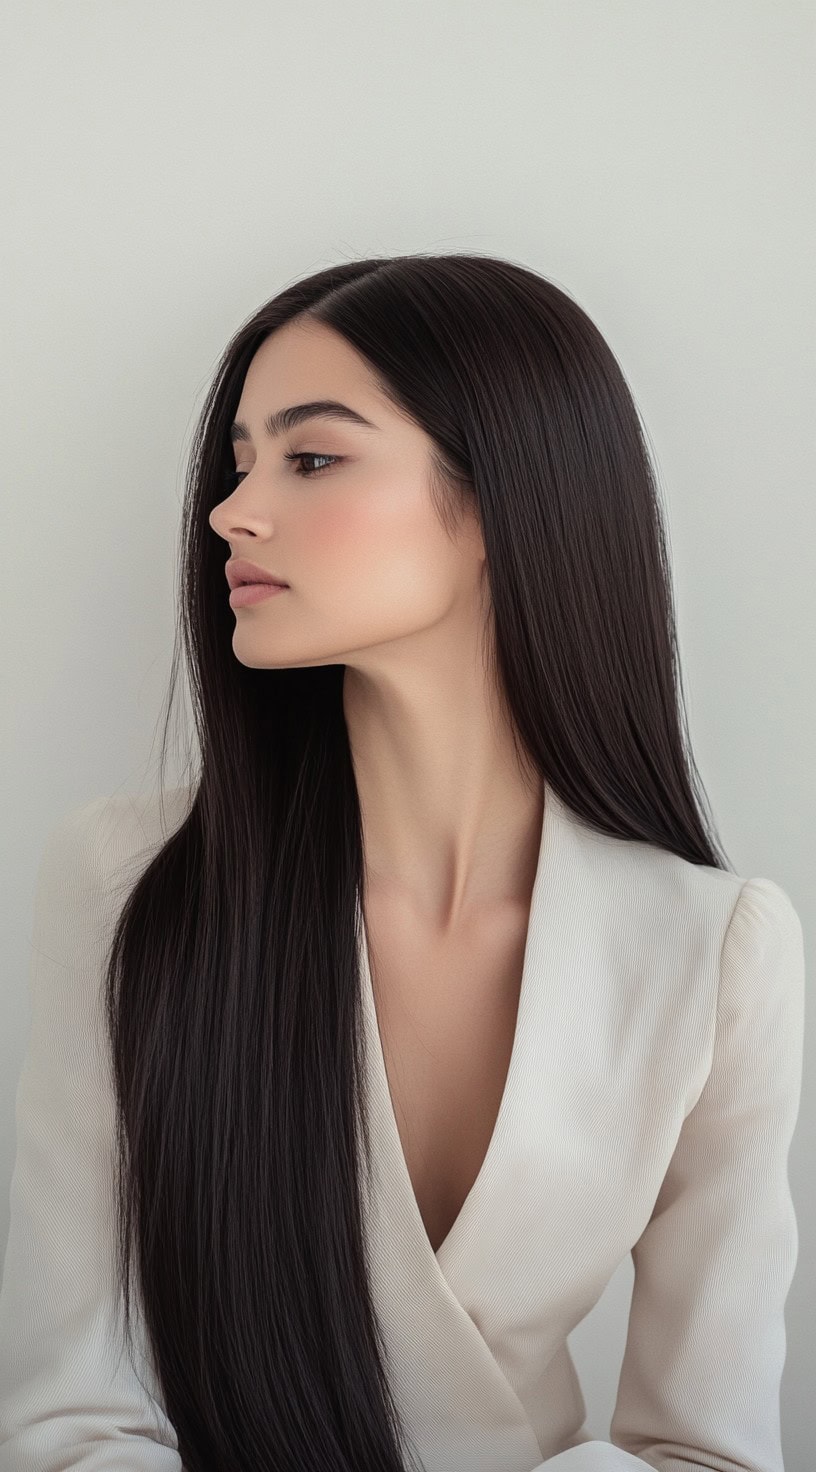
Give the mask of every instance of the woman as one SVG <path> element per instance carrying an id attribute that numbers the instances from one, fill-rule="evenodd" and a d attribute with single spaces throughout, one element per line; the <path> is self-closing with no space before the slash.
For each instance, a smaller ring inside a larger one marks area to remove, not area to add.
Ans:
<path id="1" fill-rule="evenodd" d="M 595 326 L 565 292 L 516 263 L 466 254 L 372 259 L 331 267 L 289 287 L 255 313 L 227 346 L 200 419 L 185 502 L 181 611 L 201 750 L 199 773 L 165 804 L 113 795 L 67 813 L 46 844 L 36 897 L 31 1035 L 17 1100 L 18 1145 L 0 1312 L 0 1466 L 29 1472 L 69 1467 L 194 1472 L 396 1472 L 405 1465 L 433 1472 L 676 1472 L 716 1466 L 780 1472 L 779 1385 L 785 1355 L 784 1306 L 798 1247 L 786 1166 L 801 1084 L 804 974 L 801 925 L 790 899 L 773 880 L 736 876 L 705 826 L 683 718 L 665 533 L 637 411 L 616 360 Z M 630 1250 L 636 1278 L 610 1441 L 591 1438 L 567 1339 Z"/>

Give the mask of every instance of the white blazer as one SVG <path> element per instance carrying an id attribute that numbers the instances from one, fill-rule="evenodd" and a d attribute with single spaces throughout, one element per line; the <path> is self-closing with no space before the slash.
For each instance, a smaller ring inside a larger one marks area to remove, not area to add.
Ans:
<path id="1" fill-rule="evenodd" d="M 781 1472 L 780 1384 L 786 1350 L 784 1308 L 799 1250 L 787 1162 L 799 1105 L 803 1062 L 804 966 L 802 926 L 788 895 L 774 882 L 692 864 L 652 845 L 602 836 L 585 827 L 548 787 L 510 1068 L 492 1139 L 481 1170 L 447 1238 L 434 1254 L 412 1189 L 394 1115 L 375 1010 L 364 927 L 362 946 L 370 1111 L 376 1170 L 365 1219 L 373 1287 L 398 1399 L 415 1449 L 429 1472 L 677 1472 L 718 1468 Z M 136 1366 L 122 1351 L 114 1277 L 113 1198 L 113 1109 L 99 1000 L 105 947 L 127 887 L 186 811 L 189 787 L 168 793 L 168 823 L 162 831 L 157 798 L 104 797 L 67 813 L 47 838 L 37 883 L 30 972 L 31 1029 L 16 1098 L 17 1154 L 11 1185 L 11 1222 L 0 1295 L 0 1467 L 3 1472 L 181 1472 L 182 1464 L 143 1336 Z M 609 1442 L 584 1431 L 585 1404 L 566 1338 L 596 1303 L 618 1264 L 631 1251 L 636 1278 Z"/>

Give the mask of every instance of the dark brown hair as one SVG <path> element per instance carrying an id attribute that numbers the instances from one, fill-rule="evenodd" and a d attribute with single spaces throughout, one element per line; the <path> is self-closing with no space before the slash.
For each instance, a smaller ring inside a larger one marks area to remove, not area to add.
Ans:
<path id="1" fill-rule="evenodd" d="M 224 546 L 207 519 L 225 493 L 233 463 L 228 432 L 251 358 L 270 333 L 303 314 L 335 329 L 366 359 L 382 390 L 429 435 L 434 445 L 430 491 L 451 535 L 467 499 L 478 515 L 485 545 L 494 674 L 524 760 L 584 822 L 605 834 L 661 846 L 693 863 L 731 869 L 705 817 L 684 714 L 667 551 L 656 484 L 637 409 L 615 357 L 593 322 L 566 292 L 522 265 L 473 253 L 375 258 L 332 266 L 288 287 L 254 313 L 227 344 L 193 439 L 183 513 L 180 612 L 201 755 L 188 813 L 150 860 L 119 912 L 107 973 L 106 1001 L 117 1093 L 119 1262 L 130 1337 L 132 1275 L 163 1396 L 187 1472 L 400 1472 L 411 1453 L 392 1392 L 367 1274 L 362 1215 L 363 1161 L 371 1162 L 363 1101 L 363 1040 L 357 918 L 364 869 L 360 811 L 342 704 L 344 664 L 267 670 L 244 667 L 232 651 L 234 616 L 225 597 Z"/>

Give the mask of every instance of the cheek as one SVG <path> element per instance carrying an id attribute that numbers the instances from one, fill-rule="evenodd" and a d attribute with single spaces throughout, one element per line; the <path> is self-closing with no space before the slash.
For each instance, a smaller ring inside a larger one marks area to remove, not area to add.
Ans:
<path id="1" fill-rule="evenodd" d="M 380 540 L 382 533 L 371 516 L 349 505 L 336 504 L 323 506 L 308 518 L 304 528 L 303 547 L 307 557 L 307 568 L 314 558 L 325 568 L 336 562 L 338 568 L 344 567 L 349 557 L 353 556 L 356 547 L 373 545 Z"/>
<path id="2" fill-rule="evenodd" d="M 380 494 L 374 507 L 369 496 L 356 500 L 348 496 L 342 503 L 323 504 L 302 528 L 303 536 L 301 547 L 304 568 L 311 570 L 318 568 L 328 577 L 350 578 L 364 586 L 381 588 L 397 586 L 402 592 L 424 579 L 432 586 L 444 572 L 451 549 L 428 505 L 418 504 L 407 489 L 403 494 L 396 489 L 393 494 Z"/>

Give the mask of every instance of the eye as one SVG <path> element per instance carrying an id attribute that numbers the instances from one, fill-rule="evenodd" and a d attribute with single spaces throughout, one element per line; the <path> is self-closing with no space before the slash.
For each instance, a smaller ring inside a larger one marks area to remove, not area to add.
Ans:
<path id="1" fill-rule="evenodd" d="M 301 463 L 301 468 L 296 470 L 295 474 L 307 477 L 321 474 L 323 471 L 331 468 L 331 464 L 319 465 L 310 469 L 305 468 L 302 464 L 304 460 L 320 460 L 335 463 L 343 457 L 327 455 L 313 452 L 289 452 L 284 455 L 285 460 Z M 225 486 L 228 492 L 234 490 L 242 477 L 249 472 L 234 471 L 226 474 L 225 481 Z"/>
<path id="2" fill-rule="evenodd" d="M 340 457 L 328 455 L 323 455 L 319 453 L 307 452 L 298 453 L 294 452 L 289 452 L 283 456 L 287 461 L 320 460 L 337 462 Z M 332 468 L 328 465 L 323 465 L 309 470 L 302 468 L 295 473 L 299 474 L 309 476 L 321 473 L 325 469 Z"/>

